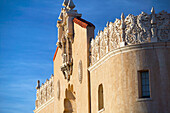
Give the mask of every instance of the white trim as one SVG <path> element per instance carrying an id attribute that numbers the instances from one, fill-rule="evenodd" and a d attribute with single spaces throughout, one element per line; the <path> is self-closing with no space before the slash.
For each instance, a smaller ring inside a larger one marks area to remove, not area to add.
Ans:
<path id="1" fill-rule="evenodd" d="M 54 97 L 51 98 L 51 99 L 44 103 L 45 104 L 39 105 L 41 106 L 37 108 L 39 109 L 35 109 L 34 112 L 38 113 L 39 112 L 48 105 L 52 103 L 53 101 L 54 103 Z"/>
<path id="2" fill-rule="evenodd" d="M 106 108 L 103 108 L 97 112 L 100 113 L 104 111 L 105 109 Z"/>
<path id="3" fill-rule="evenodd" d="M 152 98 L 137 98 L 136 101 L 140 102 L 141 101 L 152 101 Z"/>
<path id="4" fill-rule="evenodd" d="M 170 48 L 170 45 L 166 44 L 169 43 L 170 43 L 170 42 L 160 42 L 158 43 L 148 43 L 133 45 L 126 46 L 113 50 L 109 52 L 93 64 L 92 66 L 88 67 L 88 70 L 92 72 L 93 71 L 108 60 L 109 59 L 114 56 L 116 56 L 116 55 L 128 52 L 137 50 L 152 49 L 157 48 L 155 49 L 162 48 L 167 47 L 165 48 Z"/>

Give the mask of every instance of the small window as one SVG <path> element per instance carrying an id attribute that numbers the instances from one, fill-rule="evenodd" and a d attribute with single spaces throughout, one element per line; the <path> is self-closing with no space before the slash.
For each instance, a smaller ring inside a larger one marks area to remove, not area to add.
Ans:
<path id="1" fill-rule="evenodd" d="M 149 75 L 149 71 L 148 70 L 146 71 L 139 71 L 139 98 L 150 98 L 150 86 Z"/>
<path id="2" fill-rule="evenodd" d="M 104 108 L 104 103 L 103 90 L 103 86 L 104 85 L 100 84 L 98 90 L 98 110 L 100 110 Z"/>

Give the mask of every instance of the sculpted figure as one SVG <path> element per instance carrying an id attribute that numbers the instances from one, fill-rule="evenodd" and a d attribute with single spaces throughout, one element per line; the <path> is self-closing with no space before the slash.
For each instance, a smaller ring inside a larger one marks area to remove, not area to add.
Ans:
<path id="1" fill-rule="evenodd" d="M 91 44 L 91 61 L 92 65 L 96 60 L 96 56 L 95 58 L 96 55 L 95 50 L 95 41 L 96 40 L 92 39 Z"/>
<path id="2" fill-rule="evenodd" d="M 138 17 L 137 15 L 137 24 L 139 27 L 138 39 L 138 43 L 150 42 L 151 35 L 150 31 L 151 27 L 150 20 L 150 15 L 149 15 L 146 13 L 142 12 Z"/>
<path id="3" fill-rule="evenodd" d="M 158 40 L 161 41 L 170 41 L 170 16 L 167 12 L 163 11 L 161 11 L 158 15 L 157 13 L 157 17 L 156 20 L 158 24 L 157 23 L 158 28 L 157 26 L 158 32 Z"/>
<path id="4" fill-rule="evenodd" d="M 97 35 L 95 41 L 95 45 L 96 51 L 95 49 L 96 55 L 96 59 L 99 60 L 100 56 L 100 37 L 98 36 Z"/>

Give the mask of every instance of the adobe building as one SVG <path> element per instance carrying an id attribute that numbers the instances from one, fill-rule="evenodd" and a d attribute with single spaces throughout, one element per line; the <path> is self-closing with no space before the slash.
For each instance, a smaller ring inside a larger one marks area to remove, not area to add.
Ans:
<path id="1" fill-rule="evenodd" d="M 40 86 L 40 81 L 38 81 L 36 99 L 36 104 L 34 113 L 170 113 L 170 37 L 170 14 L 164 11 L 157 14 L 156 15 L 153 7 L 151 11 L 151 15 L 143 12 L 136 16 L 129 14 L 126 18 L 122 12 L 121 19 L 118 19 L 114 22 L 108 22 L 103 31 L 99 31 L 95 39 L 94 36 L 94 32 L 95 26 L 91 23 L 81 18 L 82 15 L 77 12 L 74 8 L 75 6 L 72 0 L 64 0 L 63 7 L 57 22 L 58 32 L 58 37 L 57 48 L 53 59 L 54 63 L 54 75 L 52 75 L 50 79 Z"/>

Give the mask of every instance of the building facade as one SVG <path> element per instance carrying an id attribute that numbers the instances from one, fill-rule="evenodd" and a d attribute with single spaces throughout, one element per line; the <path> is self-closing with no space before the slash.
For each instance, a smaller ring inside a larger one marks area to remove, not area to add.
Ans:
<path id="1" fill-rule="evenodd" d="M 38 81 L 36 89 L 37 89 L 35 108 L 34 113 L 169 113 L 170 111 L 170 43 L 170 14 L 164 11 L 157 14 L 156 15 L 153 7 L 151 11 L 151 15 L 143 12 L 136 16 L 129 14 L 126 18 L 122 12 L 121 19 L 118 19 L 114 22 L 108 22 L 103 31 L 99 31 L 96 37 L 94 39 L 94 32 L 95 26 L 91 23 L 81 18 L 82 15 L 77 12 L 74 8 L 75 6 L 72 0 L 64 0 L 63 4 L 64 8 L 62 8 L 57 24 L 58 30 L 58 37 L 57 48 L 53 59 L 54 63 L 54 73 L 49 80 L 47 79 L 45 83 L 40 86 L 40 81 Z"/>

